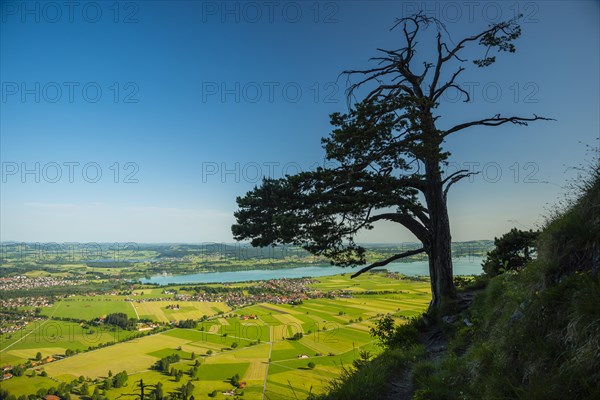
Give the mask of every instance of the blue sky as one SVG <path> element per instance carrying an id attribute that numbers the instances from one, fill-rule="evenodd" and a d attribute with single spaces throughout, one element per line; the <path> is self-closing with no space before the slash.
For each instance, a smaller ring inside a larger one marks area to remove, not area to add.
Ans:
<path id="1" fill-rule="evenodd" d="M 479 71 L 470 65 L 460 81 L 472 87 L 473 101 L 465 104 L 448 95 L 440 106 L 440 128 L 498 113 L 527 116 L 534 113 L 555 118 L 557 122 L 540 122 L 527 127 L 476 128 L 450 137 L 445 147 L 452 152 L 451 167 L 471 165 L 485 173 L 454 186 L 449 203 L 454 240 L 494 238 L 514 226 L 534 228 L 543 220 L 545 208 L 558 200 L 570 175 L 566 168 L 579 165 L 586 158 L 584 143 L 596 145 L 599 132 L 599 3 L 595 1 L 487 2 L 400 2 L 385 1 L 313 2 L 249 2 L 175 1 L 103 2 L 2 2 L 0 32 L 0 154 L 2 170 L 0 239 L 51 242 L 129 241 L 140 242 L 229 242 L 236 197 L 251 189 L 263 175 L 280 176 L 324 164 L 320 138 L 329 134 L 329 113 L 346 110 L 344 78 L 337 78 L 343 69 L 367 67 L 377 47 L 400 47 L 400 32 L 388 30 L 396 18 L 422 6 L 443 20 L 455 39 L 522 12 L 525 16 L 516 54 L 502 55 L 494 66 Z M 382 224 L 359 240 L 376 242 L 412 241 L 411 235 L 395 225 Z M 425 58 L 432 46 L 425 40 L 419 48 Z"/>

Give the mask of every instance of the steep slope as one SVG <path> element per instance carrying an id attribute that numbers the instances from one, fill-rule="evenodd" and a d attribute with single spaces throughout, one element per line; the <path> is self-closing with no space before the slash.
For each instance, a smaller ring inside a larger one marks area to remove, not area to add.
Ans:
<path id="1" fill-rule="evenodd" d="M 469 308 L 454 315 L 448 315 L 433 323 L 425 324 L 421 321 L 413 321 L 410 326 L 421 331 L 420 335 L 406 336 L 407 327 L 397 328 L 391 333 L 397 337 L 383 354 L 371 362 L 354 368 L 333 384 L 324 399 L 394 398 L 399 399 L 585 399 L 600 398 L 600 173 L 597 167 L 589 179 L 580 184 L 580 197 L 549 219 L 540 237 L 538 259 L 529 263 L 522 272 L 507 272 L 489 280 L 487 286 L 477 295 Z M 449 342 L 432 352 L 427 344 L 430 335 L 438 329 Z"/>

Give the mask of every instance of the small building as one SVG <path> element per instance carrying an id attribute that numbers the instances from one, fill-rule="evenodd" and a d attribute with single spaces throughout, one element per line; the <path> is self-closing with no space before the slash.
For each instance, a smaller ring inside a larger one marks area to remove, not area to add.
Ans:
<path id="1" fill-rule="evenodd" d="M 44 400 L 61 400 L 60 397 L 59 397 L 55 395 L 47 394 L 49 395 L 44 396 Z"/>
<path id="2" fill-rule="evenodd" d="M 10 379 L 14 376 L 10 373 L 6 373 L 2 375 L 2 379 L 3 381 L 6 380 Z"/>
<path id="3" fill-rule="evenodd" d="M 300 354 L 302 355 L 298 355 L 297 358 L 302 359 L 306 359 L 310 357 L 306 354 Z"/>

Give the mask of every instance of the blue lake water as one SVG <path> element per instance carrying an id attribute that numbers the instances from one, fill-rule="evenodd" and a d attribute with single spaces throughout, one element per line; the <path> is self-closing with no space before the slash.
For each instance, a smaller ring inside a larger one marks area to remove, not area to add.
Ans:
<path id="1" fill-rule="evenodd" d="M 353 273 L 359 270 L 359 267 L 353 268 L 343 268 L 326 265 L 268 270 L 251 270 L 220 272 L 210 272 L 182 275 L 162 275 L 154 276 L 149 279 L 141 279 L 141 283 L 148 283 L 164 285 L 172 283 L 177 284 L 200 283 L 235 282 L 289 278 L 314 277 L 335 275 L 342 273 Z M 429 276 L 428 260 L 420 261 L 392 263 L 383 268 L 389 271 L 397 272 L 409 276 Z M 476 275 L 482 273 L 482 257 L 462 257 L 453 259 L 454 275 Z"/>

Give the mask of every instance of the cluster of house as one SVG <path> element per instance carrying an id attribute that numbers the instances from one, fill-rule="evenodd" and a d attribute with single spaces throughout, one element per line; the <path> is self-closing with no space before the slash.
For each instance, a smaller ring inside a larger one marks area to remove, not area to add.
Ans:
<path id="1" fill-rule="evenodd" d="M 180 308 L 179 304 L 169 304 L 171 305 L 167 305 L 166 308 L 172 310 L 179 310 Z"/>
<path id="2" fill-rule="evenodd" d="M 259 318 L 254 314 L 250 314 L 252 315 L 241 315 L 239 316 L 240 320 L 255 320 Z"/>
<path id="3" fill-rule="evenodd" d="M 137 329 L 140 333 L 141 332 L 152 330 L 160 326 L 158 323 L 138 323 L 137 325 Z"/>
<path id="4" fill-rule="evenodd" d="M 235 389 L 230 389 L 232 390 L 227 390 L 222 392 L 223 395 L 226 396 L 235 396 L 237 395 Z M 247 384 L 245 381 L 242 381 L 238 383 L 238 385 L 237 389 L 243 389 L 245 388 Z"/>
<path id="5" fill-rule="evenodd" d="M 88 282 L 84 279 L 73 278 L 69 279 L 60 277 L 30 277 L 23 275 L 17 275 L 19 276 L 6 277 L 0 278 L 0 291 L 7 290 L 24 290 L 43 287 L 60 286 L 69 286 L 80 285 Z"/>
<path id="6" fill-rule="evenodd" d="M 154 301 L 189 301 L 212 302 L 223 302 L 233 308 L 241 307 L 257 303 L 288 304 L 295 304 L 307 299 L 343 297 L 352 297 L 351 292 L 342 290 L 324 292 L 312 289 L 310 285 L 318 281 L 310 278 L 299 278 L 295 279 L 277 279 L 257 282 L 253 287 L 250 293 L 242 288 L 238 290 L 228 290 L 217 292 L 206 292 L 204 291 L 192 294 L 177 294 L 173 291 L 167 290 L 163 291 L 163 294 L 173 294 L 173 297 L 139 298 L 135 299 L 129 297 L 124 300 L 140 303 Z M 166 306 L 169 308 L 174 306 Z"/>
<path id="7" fill-rule="evenodd" d="M 32 362 L 32 367 L 36 367 L 41 365 L 56 361 L 64 358 L 64 356 L 62 355 L 57 355 L 59 354 L 52 356 L 47 356 L 47 357 L 42 359 L 42 360 Z"/>
<path id="8" fill-rule="evenodd" d="M 280 290 L 288 292 L 304 292 L 310 290 L 309 285 L 319 282 L 317 280 L 310 278 L 282 278 L 280 279 L 275 279 L 264 281 L 260 281 L 257 286 L 275 290 Z"/>
<path id="9" fill-rule="evenodd" d="M 38 361 L 34 361 L 31 363 L 31 367 L 38 367 L 45 364 L 59 360 L 64 358 L 64 355 L 55 355 L 53 356 L 48 356 Z M 11 365 L 6 365 L 2 367 L 2 375 L 0 381 L 7 380 L 13 378 L 13 374 L 11 373 L 14 367 Z M 41 368 L 36 368 L 37 372 Z"/>
<path id="10" fill-rule="evenodd" d="M 48 307 L 52 305 L 52 303 L 50 299 L 46 297 L 18 297 L 12 298 L 0 299 L 0 307 L 4 308 L 29 307 Z"/>
<path id="11" fill-rule="evenodd" d="M 2 379 L 0 380 L 7 380 L 12 378 L 14 376 L 9 372 L 11 372 L 13 367 L 9 365 L 8 366 L 4 366 L 2 369 Z"/>
<path id="12" fill-rule="evenodd" d="M 33 312 L 21 311 L 20 310 L 19 314 L 5 313 L 0 313 L 0 334 L 10 333 L 14 333 L 26 327 L 29 323 L 45 319 L 34 315 Z"/>
<path id="13" fill-rule="evenodd" d="M 136 299 L 129 297 L 128 297 L 123 300 L 126 302 L 133 302 L 140 303 L 158 301 L 163 301 L 161 302 L 168 301 L 174 301 L 173 297 L 168 297 L 144 298 L 140 298 Z M 182 299 L 176 296 L 176 300 L 180 300 L 181 301 Z M 136 292 L 135 294 L 134 292 L 133 296 L 137 296 Z"/>

